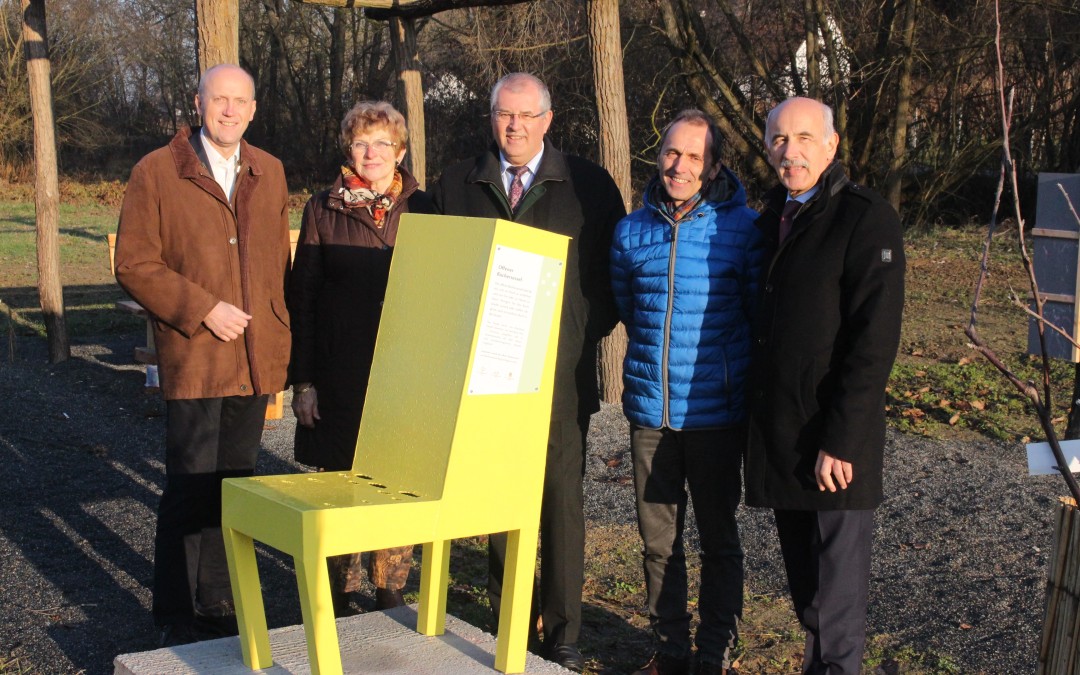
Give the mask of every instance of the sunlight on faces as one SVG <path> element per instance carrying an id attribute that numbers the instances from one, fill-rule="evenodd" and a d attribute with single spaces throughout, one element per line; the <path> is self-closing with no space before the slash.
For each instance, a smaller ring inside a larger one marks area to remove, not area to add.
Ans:
<path id="1" fill-rule="evenodd" d="M 780 180 L 792 197 L 802 194 L 816 185 L 821 175 L 834 158 L 838 142 L 838 135 L 834 132 L 827 134 L 823 105 L 816 100 L 804 98 L 793 98 L 782 103 L 775 109 L 767 123 L 766 140 L 770 163 L 776 171 Z"/>
<path id="2" fill-rule="evenodd" d="M 405 157 L 406 150 L 386 125 L 381 126 L 372 126 L 362 133 L 354 134 L 350 148 L 350 157 L 357 174 L 363 178 L 378 192 L 384 193 L 392 182 L 397 163 Z M 393 143 L 393 146 L 383 148 L 379 147 L 379 141 Z M 366 148 L 358 145 L 358 143 L 367 144 Z"/>
<path id="3" fill-rule="evenodd" d="M 719 170 L 719 163 L 714 161 L 709 155 L 709 130 L 707 124 L 690 121 L 682 121 L 673 125 L 668 131 L 664 139 L 658 159 L 658 171 L 667 194 L 676 205 L 680 205 L 700 191 L 705 181 L 714 179 Z"/>
<path id="4" fill-rule="evenodd" d="M 201 115 L 208 140 L 223 157 L 229 157 L 234 151 L 255 114 L 254 84 L 250 76 L 238 66 L 220 65 L 207 70 L 200 85 L 199 92 L 195 97 L 195 104 Z"/>
<path id="5" fill-rule="evenodd" d="M 513 113 L 520 113 L 507 120 L 502 120 L 493 114 L 491 118 L 493 135 L 497 144 L 505 157 L 512 165 L 519 166 L 526 164 L 538 154 L 543 146 L 543 139 L 550 126 L 553 116 L 552 111 L 548 110 L 538 117 L 531 117 L 542 112 L 541 94 L 539 89 L 533 82 L 526 81 L 514 84 L 507 83 L 499 91 L 492 110 Z"/>

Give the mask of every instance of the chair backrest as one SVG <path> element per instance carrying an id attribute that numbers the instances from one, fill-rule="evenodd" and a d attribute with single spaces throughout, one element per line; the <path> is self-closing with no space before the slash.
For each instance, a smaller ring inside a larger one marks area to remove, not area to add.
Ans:
<path id="1" fill-rule="evenodd" d="M 521 466 L 518 445 L 539 442 L 546 448 L 567 242 L 568 238 L 506 221 L 411 214 L 403 218 L 398 235 L 354 459 L 353 471 L 403 487 L 405 492 L 427 497 L 444 497 L 444 489 L 474 493 L 484 480 L 501 481 Z M 508 297 L 516 298 L 509 330 L 517 332 L 518 343 L 507 352 L 521 357 L 513 372 L 502 379 L 481 374 L 505 354 L 491 355 L 492 332 L 507 331 L 507 326 L 485 314 L 485 304 L 506 303 Z M 528 270 L 505 283 L 505 270 L 521 262 Z M 542 452 L 538 472 L 543 475 Z"/>
<path id="2" fill-rule="evenodd" d="M 300 229 L 289 229 L 290 255 L 290 261 L 295 260 L 295 254 L 299 238 L 300 233 Z"/>

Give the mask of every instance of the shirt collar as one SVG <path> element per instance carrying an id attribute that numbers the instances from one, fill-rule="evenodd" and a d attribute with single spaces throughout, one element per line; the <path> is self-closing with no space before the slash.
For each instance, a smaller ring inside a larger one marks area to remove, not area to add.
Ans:
<path id="1" fill-rule="evenodd" d="M 210 142 L 208 138 L 205 125 L 200 129 L 200 140 L 202 144 L 208 160 L 211 164 L 226 165 L 234 165 L 239 163 L 239 158 L 240 146 L 238 143 L 230 157 L 223 157 L 217 149 Z"/>
<path id="2" fill-rule="evenodd" d="M 529 169 L 529 173 L 535 176 L 542 158 L 546 144 L 542 145 L 540 150 L 530 161 L 525 164 Z M 508 161 L 500 149 L 499 153 L 500 163 L 500 174 L 505 174 L 508 168 L 513 165 Z"/>
<path id="3" fill-rule="evenodd" d="M 795 197 L 788 196 L 787 201 L 793 200 L 805 205 L 819 190 L 819 185 L 816 185 L 805 192 Z"/>

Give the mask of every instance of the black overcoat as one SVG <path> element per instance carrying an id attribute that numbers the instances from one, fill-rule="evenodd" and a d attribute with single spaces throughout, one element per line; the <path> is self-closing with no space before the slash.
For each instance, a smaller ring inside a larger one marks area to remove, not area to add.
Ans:
<path id="1" fill-rule="evenodd" d="M 545 141 L 544 152 L 533 182 L 515 212 L 511 211 L 502 180 L 498 148 L 494 145 L 484 154 L 448 167 L 430 192 L 437 212 L 449 215 L 496 218 L 509 220 L 571 237 L 569 245 L 563 308 L 557 357 L 552 418 L 571 419 L 598 411 L 596 348 L 599 339 L 611 331 L 618 321 L 610 282 L 609 253 L 615 225 L 626 214 L 620 191 L 605 169 L 583 158 L 564 154 Z"/>
<path id="2" fill-rule="evenodd" d="M 402 193 L 384 219 L 383 228 L 378 228 L 365 208 L 346 209 L 339 195 L 340 176 L 332 189 L 313 196 L 305 207 L 288 295 L 293 337 L 290 376 L 292 383 L 313 383 L 317 391 L 320 418 L 313 428 L 296 425 L 295 456 L 298 462 L 331 470 L 345 470 L 351 467 L 373 358 L 375 343 L 399 221 L 403 213 L 433 213 L 429 197 L 418 189 L 417 180 L 401 168 Z"/>
<path id="3" fill-rule="evenodd" d="M 885 428 L 885 389 L 899 342 L 904 293 L 905 262 L 900 223 L 896 212 L 879 194 L 849 181 L 840 165 L 834 162 L 822 175 L 817 193 L 802 207 L 785 242 L 776 248 L 779 219 L 787 193 L 781 186 L 767 194 L 767 207 L 756 223 L 775 246 L 762 289 L 763 295 L 756 327 L 750 393 L 751 420 L 745 471 L 747 505 L 799 510 L 874 509 L 882 500 L 882 471 Z M 853 480 L 845 491 L 820 492 L 813 473 L 819 449 L 853 464 Z"/>

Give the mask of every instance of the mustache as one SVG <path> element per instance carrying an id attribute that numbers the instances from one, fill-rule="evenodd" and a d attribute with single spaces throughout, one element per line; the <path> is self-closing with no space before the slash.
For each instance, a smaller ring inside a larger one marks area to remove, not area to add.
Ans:
<path id="1" fill-rule="evenodd" d="M 804 160 L 782 160 L 780 164 L 781 168 L 792 168 L 792 167 L 808 169 L 810 164 Z"/>

